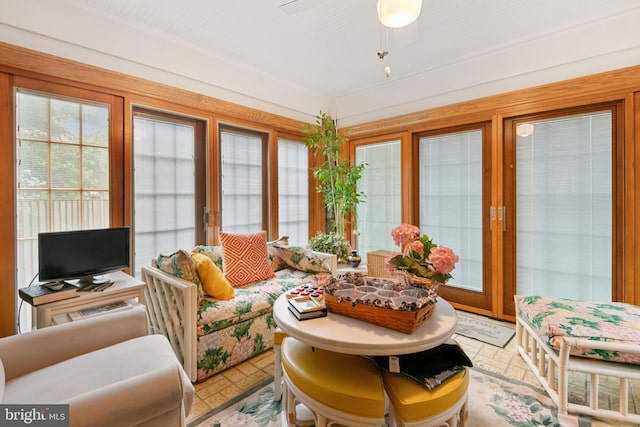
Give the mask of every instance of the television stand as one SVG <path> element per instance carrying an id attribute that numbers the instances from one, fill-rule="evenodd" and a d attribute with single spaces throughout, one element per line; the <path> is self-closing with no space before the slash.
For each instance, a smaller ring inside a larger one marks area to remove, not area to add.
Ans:
<path id="1" fill-rule="evenodd" d="M 34 318 L 33 323 L 37 329 L 60 323 L 71 321 L 69 313 L 92 307 L 96 307 L 123 301 L 133 305 L 145 303 L 144 294 L 145 283 L 121 271 L 104 275 L 105 280 L 109 281 L 113 281 L 113 285 L 101 291 L 93 292 L 78 292 L 78 297 L 66 299 L 49 303 L 39 305 L 33 307 L 33 314 Z"/>

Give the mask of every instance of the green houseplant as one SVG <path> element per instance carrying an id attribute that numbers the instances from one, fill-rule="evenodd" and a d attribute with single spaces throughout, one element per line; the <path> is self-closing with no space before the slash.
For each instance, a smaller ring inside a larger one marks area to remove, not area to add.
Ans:
<path id="1" fill-rule="evenodd" d="M 352 165 L 346 157 L 340 155 L 344 146 L 348 141 L 348 134 L 339 132 L 334 121 L 325 113 L 321 111 L 316 117 L 316 124 L 305 124 L 304 129 L 306 146 L 313 149 L 315 156 L 323 158 L 322 165 L 313 168 L 313 175 L 318 181 L 317 191 L 322 193 L 328 216 L 330 220 L 330 230 L 346 240 L 346 221 L 354 212 L 358 203 L 364 202 L 365 194 L 357 191 L 357 183 L 366 168 L 366 162 L 358 165 Z"/>
<path id="2" fill-rule="evenodd" d="M 327 253 L 335 254 L 340 262 L 344 262 L 351 251 L 350 243 L 343 237 L 335 233 L 324 233 L 320 232 L 309 240 L 309 248 L 315 251 Z"/>

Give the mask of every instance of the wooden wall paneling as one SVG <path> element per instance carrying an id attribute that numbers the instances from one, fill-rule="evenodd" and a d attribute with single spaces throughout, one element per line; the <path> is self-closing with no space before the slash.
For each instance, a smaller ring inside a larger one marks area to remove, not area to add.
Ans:
<path id="1" fill-rule="evenodd" d="M 123 98 L 123 118 L 122 122 L 123 130 L 123 158 L 122 162 L 123 172 L 123 214 L 126 224 L 132 226 L 131 233 L 135 236 L 135 226 L 133 222 L 135 208 L 133 198 L 134 179 L 133 175 L 134 167 L 134 161 L 133 157 L 134 151 L 133 118 L 133 104 L 130 97 Z M 132 246 L 135 251 L 135 237 L 132 237 Z"/>
<path id="2" fill-rule="evenodd" d="M 279 223 L 278 208 L 279 204 L 278 189 L 278 142 L 279 136 L 277 131 L 271 131 L 269 134 L 269 186 L 269 205 L 268 212 L 270 213 L 269 218 L 269 224 L 268 235 L 271 240 L 276 240 L 279 236 Z"/>
<path id="3" fill-rule="evenodd" d="M 134 207 L 133 194 L 134 183 L 133 170 L 134 170 L 133 151 L 134 136 L 133 133 L 133 106 L 129 97 L 125 97 L 122 101 L 122 133 L 123 137 L 122 144 L 122 188 L 118 191 L 122 192 L 123 204 L 122 208 L 123 224 L 131 227 L 131 246 L 132 250 L 130 255 L 132 267 L 135 261 L 135 240 Z"/>
<path id="4" fill-rule="evenodd" d="M 323 193 L 319 192 L 317 188 L 319 184 L 312 172 L 310 174 L 309 185 L 310 225 L 310 238 L 315 236 L 319 233 L 323 233 L 327 231 L 326 223 L 327 219 L 326 212 L 326 208 L 323 201 L 324 197 Z M 314 155 L 314 150 L 311 148 L 308 149 L 309 167 L 311 172 L 322 164 L 322 159 Z"/>
<path id="5" fill-rule="evenodd" d="M 516 226 L 515 221 L 511 221 L 508 227 L 503 232 L 502 223 L 497 220 L 499 206 L 505 206 L 507 217 L 514 220 L 516 216 L 515 201 L 516 194 L 515 183 L 516 166 L 515 157 L 515 133 L 516 119 L 503 119 L 500 131 L 497 126 L 495 130 L 501 132 L 501 145 L 494 149 L 502 151 L 494 158 L 500 159 L 502 165 L 499 180 L 500 188 L 496 190 L 501 197 L 495 197 L 495 211 L 496 219 L 493 223 L 493 234 L 494 242 L 498 242 L 495 253 L 499 256 L 495 261 L 501 264 L 495 268 L 498 275 L 495 279 L 501 281 L 495 285 L 499 288 L 500 297 L 498 312 L 499 316 L 515 318 L 515 305 L 512 297 L 516 292 L 516 271 L 515 234 Z"/>
<path id="6" fill-rule="evenodd" d="M 402 223 L 418 224 L 419 220 L 418 211 L 418 204 L 414 201 L 419 200 L 418 187 L 418 180 L 413 178 L 418 176 L 417 172 L 419 167 L 418 163 L 419 157 L 414 154 L 418 146 L 417 140 L 415 140 L 410 132 L 406 131 L 399 134 L 401 145 L 400 155 L 401 171 L 401 213 Z"/>
<path id="7" fill-rule="evenodd" d="M 211 209 L 210 217 L 211 229 L 209 235 L 210 240 L 212 245 L 220 245 L 219 234 L 221 223 L 221 195 L 219 190 L 221 183 L 221 178 L 220 173 L 221 169 L 220 124 L 216 116 L 212 117 L 211 128 L 209 133 L 211 141 L 209 145 L 209 152 L 210 166 L 208 170 L 211 175 L 210 180 L 211 188 L 209 193 L 210 197 Z"/>
<path id="8" fill-rule="evenodd" d="M 624 96 L 630 90 L 635 90 L 640 84 L 640 65 L 621 69 L 533 87 L 429 109 L 351 126 L 350 130 L 353 137 L 371 135 L 382 132 L 408 130 L 416 132 L 462 123 L 476 122 L 489 119 L 493 114 L 499 113 L 506 117 L 562 108 L 566 108 L 608 101 Z"/>
<path id="9" fill-rule="evenodd" d="M 498 220 L 497 212 L 499 207 L 506 204 L 503 192 L 504 186 L 504 138 L 505 132 L 512 132 L 511 128 L 505 128 L 502 115 L 497 114 L 492 117 L 490 130 L 491 146 L 489 167 L 491 171 L 488 178 L 491 182 L 490 201 L 489 207 L 483 211 L 487 218 L 490 240 L 490 263 L 487 267 L 491 269 L 490 285 L 493 289 L 492 310 L 493 317 L 505 318 L 504 307 L 502 303 L 505 297 L 503 263 L 499 261 L 504 257 L 504 234 L 502 225 Z M 506 223 L 513 228 L 514 224 Z M 494 216 L 490 215 L 493 210 Z"/>
<path id="10" fill-rule="evenodd" d="M 624 272 L 625 293 L 624 301 L 640 306 L 640 222 L 638 218 L 640 214 L 640 175 L 638 168 L 640 161 L 640 91 L 636 91 L 628 97 L 627 108 L 625 119 L 625 193 L 627 202 L 625 206 L 625 222 L 628 226 L 624 246 L 625 267 Z"/>
<path id="11" fill-rule="evenodd" d="M 0 337 L 12 335 L 16 332 L 16 267 L 15 242 L 16 238 L 15 229 L 15 162 L 14 127 L 7 124 L 0 127 L 0 180 L 2 184 L 0 194 L 0 217 L 0 279 L 0 300 L 2 304 L 2 310 L 0 310 Z M 5 73 L 0 73 L 0 117 L 8 119 L 14 124 L 13 97 L 13 86 L 11 76 Z"/>
<path id="12" fill-rule="evenodd" d="M 204 119 L 206 123 L 206 148 L 207 164 L 206 169 L 207 173 L 206 180 L 206 192 L 208 211 L 206 236 L 207 240 L 207 245 L 215 245 L 218 241 L 217 239 L 216 222 L 219 215 L 219 206 L 217 197 L 219 185 L 219 166 L 217 161 L 218 157 L 218 141 L 214 117 L 209 114 Z"/>
<path id="13" fill-rule="evenodd" d="M 271 193 L 270 190 L 270 186 L 272 182 L 269 169 L 271 165 L 270 158 L 270 154 L 273 150 L 270 149 L 270 133 L 262 134 L 262 153 L 261 164 L 267 166 L 262 168 L 262 223 L 268 237 L 272 235 L 271 223 L 273 215 L 271 215 L 270 209 L 272 205 L 270 198 Z"/>
<path id="14" fill-rule="evenodd" d="M 405 178 L 403 174 L 403 184 L 408 181 L 408 183 L 412 200 L 417 200 L 419 203 L 414 203 L 410 208 L 410 215 L 411 223 L 419 224 L 420 206 L 419 207 L 420 193 L 419 154 L 420 148 L 419 150 L 420 135 L 417 133 L 413 133 L 410 138 L 410 145 L 405 145 L 407 154 L 401 158 L 406 159 L 409 155 L 409 162 L 410 170 L 407 174 L 411 175 Z"/>
<path id="15" fill-rule="evenodd" d="M 612 171 L 612 183 L 613 189 L 612 200 L 613 204 L 612 209 L 612 247 L 613 251 L 612 258 L 612 278 L 613 282 L 612 297 L 613 301 L 624 301 L 626 296 L 625 281 L 625 268 L 628 261 L 625 251 L 625 235 L 632 236 L 633 225 L 626 221 L 632 219 L 626 216 L 625 208 L 633 199 L 627 200 L 625 177 L 628 171 L 625 162 L 625 151 L 628 138 L 625 129 L 631 115 L 626 112 L 633 109 L 632 95 L 628 94 L 626 98 L 611 107 L 613 120 L 612 129 L 613 136 L 612 157 L 613 164 Z M 631 122 L 629 132 L 633 135 Z"/>
<path id="16" fill-rule="evenodd" d="M 296 132 L 303 126 L 301 121 L 247 107 L 189 91 L 93 66 L 32 50 L 0 42 L 0 71 L 6 71 L 14 74 L 35 77 L 45 77 L 48 81 L 56 80 L 60 82 L 72 82 L 76 85 L 95 90 L 105 90 L 112 94 L 125 97 L 127 94 L 163 100 L 167 99 L 184 106 L 262 124 L 269 127 Z"/>
<path id="17" fill-rule="evenodd" d="M 208 228 L 209 223 L 208 216 L 205 218 L 206 212 L 209 212 L 209 208 L 207 192 L 207 177 L 209 173 L 207 169 L 208 164 L 207 159 L 207 130 L 208 126 L 206 120 L 198 119 L 193 122 L 195 126 L 195 145 L 194 150 L 195 156 L 194 163 L 196 172 L 195 179 L 196 209 L 194 218 L 196 242 L 199 246 L 208 244 Z"/>
<path id="18" fill-rule="evenodd" d="M 120 97 L 112 96 L 111 103 L 110 132 L 110 184 L 111 226 L 130 226 L 132 222 L 130 216 L 126 214 L 130 211 L 129 192 L 127 189 L 132 187 L 125 187 L 125 182 L 131 179 L 126 177 L 130 174 L 130 170 L 126 169 L 125 152 L 125 135 L 126 129 L 124 126 L 124 100 Z"/>

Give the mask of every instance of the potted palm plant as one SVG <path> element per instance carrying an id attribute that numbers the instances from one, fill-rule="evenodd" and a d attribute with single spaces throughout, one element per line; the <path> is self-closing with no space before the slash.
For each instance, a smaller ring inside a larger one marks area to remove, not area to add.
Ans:
<path id="1" fill-rule="evenodd" d="M 313 168 L 313 174 L 318 182 L 317 190 L 323 194 L 323 200 L 327 210 L 327 215 L 330 220 L 329 232 L 334 233 L 346 240 L 346 220 L 351 217 L 359 203 L 364 202 L 365 194 L 357 191 L 357 183 L 366 168 L 366 162 L 358 165 L 352 165 L 349 160 L 341 155 L 344 146 L 348 141 L 348 132 L 341 132 L 337 130 L 336 123 L 325 113 L 321 111 L 316 117 L 316 124 L 305 124 L 304 129 L 306 146 L 314 150 L 314 155 L 323 159 L 322 165 Z"/>

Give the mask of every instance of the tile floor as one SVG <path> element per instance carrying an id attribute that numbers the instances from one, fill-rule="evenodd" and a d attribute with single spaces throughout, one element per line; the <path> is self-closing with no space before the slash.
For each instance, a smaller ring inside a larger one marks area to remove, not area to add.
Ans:
<path id="1" fill-rule="evenodd" d="M 187 421 L 192 421 L 248 390 L 268 378 L 273 376 L 274 360 L 272 349 L 237 366 L 224 371 L 201 383 L 195 384 L 196 394 L 192 408 Z M 515 338 L 503 349 L 462 336 L 454 335 L 454 339 L 460 343 L 475 366 L 541 387 L 537 380 L 517 352 L 515 345 Z M 586 378 L 575 375 L 571 380 L 574 399 L 585 399 L 587 395 Z M 637 412 L 636 408 L 640 405 L 640 383 L 633 383 L 630 410 Z M 594 420 L 593 427 L 630 427 L 635 425 L 625 423 Z M 608 384 L 613 390 L 609 398 L 611 406 L 616 404 L 617 394 L 616 384 Z M 498 322 L 512 327 L 510 323 Z M 608 386 L 603 381 L 603 386 Z"/>

